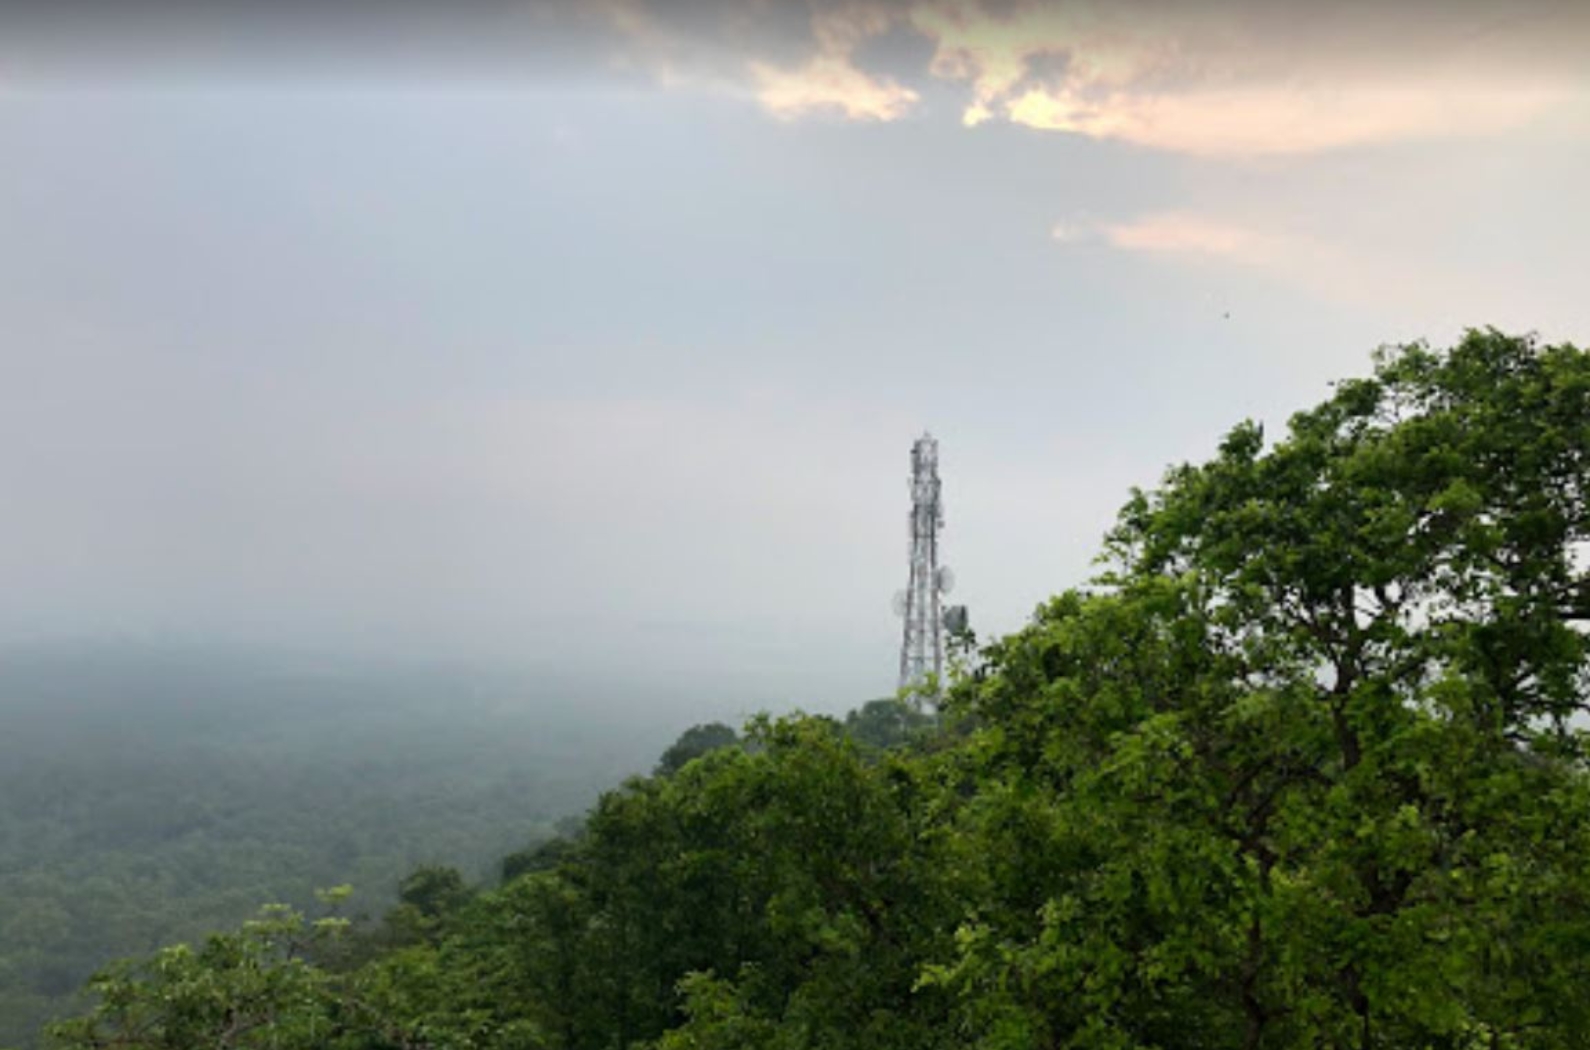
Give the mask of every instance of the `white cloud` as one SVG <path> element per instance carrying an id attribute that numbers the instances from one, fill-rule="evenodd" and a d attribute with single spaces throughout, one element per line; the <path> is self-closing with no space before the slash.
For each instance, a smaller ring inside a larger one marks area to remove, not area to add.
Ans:
<path id="1" fill-rule="evenodd" d="M 1169 151 L 1211 156 L 1256 156 L 1313 153 L 1336 148 L 1439 135 L 1482 135 L 1516 126 L 1569 97 L 1562 89 L 1545 85 L 1502 93 L 1484 85 L 1386 82 L 1339 85 L 1257 84 L 1215 89 L 1197 88 L 1178 93 L 1124 89 L 1099 92 L 1087 84 L 1029 88 L 1002 101 L 1002 113 L 1010 122 L 1030 127 L 1121 140 Z M 978 106 L 968 111 L 968 121 L 986 119 L 991 110 Z"/>
<path id="2" fill-rule="evenodd" d="M 995 121 L 1201 156 L 1248 157 L 1309 154 L 1347 147 L 1433 137 L 1478 137 L 1519 126 L 1590 94 L 1590 73 L 1570 43 L 1590 33 L 1590 7 L 1524 0 L 1507 20 L 1462 3 L 1406 10 L 1347 8 L 1288 0 L 1268 4 L 1139 2 L 1095 5 L 1016 0 L 993 9 L 979 0 L 812 0 L 804 46 L 776 48 L 770 4 L 723 9 L 713 30 L 672 18 L 660 0 L 595 0 L 609 25 L 625 36 L 635 57 L 667 84 L 701 84 L 747 93 L 781 120 L 827 112 L 860 121 L 896 121 L 920 103 L 919 87 L 869 69 L 860 56 L 864 44 L 890 32 L 916 32 L 933 50 L 922 76 L 961 85 L 967 92 L 960 118 L 968 127 Z"/>
<path id="3" fill-rule="evenodd" d="M 1119 249 L 1160 254 L 1210 256 L 1248 264 L 1260 264 L 1272 261 L 1286 250 L 1286 239 L 1237 224 L 1187 213 L 1173 212 L 1146 216 L 1127 222 L 1105 225 L 1098 231 L 1106 242 Z"/>
<path id="4" fill-rule="evenodd" d="M 1068 245 L 1103 245 L 1120 250 L 1166 256 L 1217 258 L 1244 264 L 1261 264 L 1271 261 L 1285 250 L 1289 239 L 1238 222 L 1182 211 L 1170 211 L 1143 215 L 1132 219 L 1107 222 L 1088 216 L 1078 216 L 1056 222 L 1050 229 L 1051 240 Z"/>
<path id="5" fill-rule="evenodd" d="M 1131 5 L 1089 7 L 1027 3 L 1000 17 L 967 0 L 924 0 L 911 8 L 910 23 L 936 43 L 932 74 L 967 85 L 972 95 L 961 116 L 968 127 L 994 120 L 1198 155 L 1247 156 L 1313 153 L 1342 147 L 1422 137 L 1482 135 L 1519 125 L 1587 91 L 1584 71 L 1549 49 L 1527 70 L 1516 57 L 1552 27 L 1528 19 L 1496 26 L 1486 16 L 1454 8 L 1399 26 L 1392 15 L 1299 18 L 1297 25 L 1234 7 Z"/>
<path id="6" fill-rule="evenodd" d="M 917 93 L 886 78 L 874 78 L 858 70 L 846 55 L 817 55 L 798 68 L 788 70 L 757 62 L 751 64 L 759 101 L 772 115 L 788 119 L 819 111 L 838 111 L 851 120 L 891 121 L 904 116 L 918 99 Z"/>
<path id="7" fill-rule="evenodd" d="M 1467 256 L 1433 254 L 1407 229 L 1366 243 L 1353 230 L 1335 232 L 1317 223 L 1308 225 L 1270 213 L 1224 215 L 1178 209 L 1110 222 L 1072 220 L 1056 224 L 1050 235 L 1059 243 L 1099 245 L 1184 267 L 1235 267 L 1353 311 L 1370 310 L 1389 325 L 1417 333 L 1445 332 L 1450 337 L 1475 324 L 1537 330 L 1551 338 L 1581 338 L 1590 317 L 1580 300 L 1562 296 L 1544 283 L 1526 259 L 1487 255 Z"/>

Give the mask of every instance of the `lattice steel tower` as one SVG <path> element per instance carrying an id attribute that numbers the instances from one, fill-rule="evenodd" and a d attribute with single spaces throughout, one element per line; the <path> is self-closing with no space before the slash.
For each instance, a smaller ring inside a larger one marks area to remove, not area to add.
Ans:
<path id="1" fill-rule="evenodd" d="M 941 597 L 950 590 L 954 579 L 948 568 L 939 564 L 938 540 L 944 521 L 938 465 L 938 442 L 929 434 L 925 434 L 913 444 L 911 452 L 912 473 L 909 482 L 913 502 L 909 520 L 910 538 L 910 574 L 907 588 L 896 595 L 896 611 L 904 620 L 898 684 L 902 690 L 914 690 L 931 697 L 926 688 L 930 676 L 941 685 L 944 671 L 944 610 Z"/>

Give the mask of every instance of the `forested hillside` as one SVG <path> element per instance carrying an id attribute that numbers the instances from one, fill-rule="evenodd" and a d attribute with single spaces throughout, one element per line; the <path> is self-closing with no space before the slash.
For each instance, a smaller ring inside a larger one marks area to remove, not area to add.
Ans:
<path id="1" fill-rule="evenodd" d="M 78 645 L 10 652 L 0 663 L 0 1046 L 28 1043 L 46 1018 L 67 1011 L 88 975 L 111 960 L 238 923 L 267 901 L 313 904 L 315 887 L 349 882 L 358 888 L 349 913 L 380 913 L 394 901 L 400 877 L 421 863 L 457 864 L 474 879 L 494 870 L 501 854 L 552 835 L 557 820 L 578 815 L 604 787 L 648 764 L 667 737 L 650 718 L 632 718 L 623 727 L 593 715 L 611 701 L 543 682 L 540 695 L 520 682 L 422 667 L 394 668 L 193 649 Z"/>
<path id="2" fill-rule="evenodd" d="M 474 891 L 445 869 L 418 872 L 382 924 L 348 924 L 332 892 L 310 914 L 276 908 L 246 927 L 119 965 L 95 982 L 96 1005 L 50 1038 L 60 1050 L 127 1048 L 710 1050 L 737 1048 L 1204 1050 L 1208 1048 L 1526 1050 L 1583 1046 L 1590 1015 L 1590 796 L 1583 715 L 1589 697 L 1590 355 L 1483 331 L 1443 354 L 1415 346 L 1381 355 L 1372 378 L 1348 381 L 1273 439 L 1248 423 L 1233 429 L 1210 462 L 1173 468 L 1157 488 L 1132 495 L 1109 538 L 1103 575 L 1042 605 L 1028 627 L 968 656 L 933 727 L 918 724 L 909 708 L 873 704 L 847 723 L 812 716 L 755 721 L 740 740 L 704 727 L 657 772 L 604 794 L 578 832 L 513 859 L 503 883 Z"/>

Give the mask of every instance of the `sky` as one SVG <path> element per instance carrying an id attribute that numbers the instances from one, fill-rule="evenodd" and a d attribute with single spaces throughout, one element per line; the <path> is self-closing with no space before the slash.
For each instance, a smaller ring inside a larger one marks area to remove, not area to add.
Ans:
<path id="1" fill-rule="evenodd" d="M 1582 185 L 1590 153 L 1590 6 L 1579 3 L 1030 3 L 1023 0 L 674 4 L 637 0 L 560 4 L 483 0 L 432 6 L 352 0 L 333 18 L 306 5 L 8 4 L 0 19 L 0 647 L 54 639 L 182 640 L 617 673 L 755 705 L 841 706 L 894 690 L 900 628 L 890 604 L 907 576 L 908 448 L 925 429 L 939 438 L 947 522 L 941 548 L 982 637 L 1017 630 L 1045 597 L 1086 581 L 1117 508 L 1174 463 L 1206 457 L 1240 419 L 1263 420 L 1270 432 L 1369 364 L 1374 347 L 1418 339 L 1447 346 L 1471 325 L 1590 342 L 1590 214 Z"/>

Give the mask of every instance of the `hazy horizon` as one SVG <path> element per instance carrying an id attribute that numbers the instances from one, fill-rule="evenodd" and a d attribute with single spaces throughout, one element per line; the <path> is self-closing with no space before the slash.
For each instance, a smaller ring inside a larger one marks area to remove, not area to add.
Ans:
<path id="1" fill-rule="evenodd" d="M 1133 4 L 1120 9 L 1016 2 L 669 4 L 605 0 L 582 4 L 350 5 L 335 22 L 292 4 L 263 15 L 240 5 L 11 6 L 0 17 L 0 310 L 0 482 L 7 492 L 0 650 L 63 639 L 107 639 L 579 672 L 816 706 L 854 703 L 893 690 L 899 631 L 890 598 L 905 582 L 908 448 L 924 429 L 940 438 L 947 522 L 942 548 L 980 635 L 1013 631 L 1046 596 L 1084 581 L 1118 505 L 1174 462 L 1206 456 L 1246 416 L 1271 427 L 1326 395 L 1331 380 L 1365 372 L 1375 346 L 1490 325 L 1583 344 L 1590 336 L 1583 253 L 1590 226 L 1578 179 L 1590 138 L 1589 16 L 1575 3 L 1416 5 Z"/>

